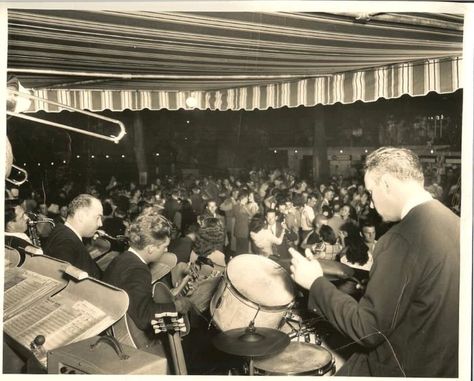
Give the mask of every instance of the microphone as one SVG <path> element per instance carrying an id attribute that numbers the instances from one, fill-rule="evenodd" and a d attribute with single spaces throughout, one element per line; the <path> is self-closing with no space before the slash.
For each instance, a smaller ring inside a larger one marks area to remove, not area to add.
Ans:
<path id="1" fill-rule="evenodd" d="M 97 230 L 95 234 L 99 237 L 102 237 L 114 240 L 116 239 L 105 232 L 106 231 L 101 230 Z"/>
<path id="2" fill-rule="evenodd" d="M 35 222 L 38 221 L 38 215 L 32 212 L 27 212 L 24 214 L 26 214 L 31 222 Z"/>

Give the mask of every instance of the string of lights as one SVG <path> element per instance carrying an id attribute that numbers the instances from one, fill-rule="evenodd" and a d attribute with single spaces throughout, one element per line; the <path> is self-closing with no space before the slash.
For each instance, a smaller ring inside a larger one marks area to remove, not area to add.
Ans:
<path id="1" fill-rule="evenodd" d="M 82 160 L 80 161 L 88 160 L 95 160 L 110 159 L 111 162 L 115 159 L 126 159 L 134 155 L 120 154 L 88 154 L 90 155 L 84 154 L 77 154 L 71 157 L 71 161 L 74 160 Z M 22 163 L 23 167 L 34 166 L 39 166 L 37 167 L 45 166 L 66 165 L 70 161 L 64 160 L 51 160 L 53 161 L 47 160 L 37 160 L 33 161 L 25 161 Z M 156 152 L 151 155 L 155 158 L 160 157 L 160 153 Z"/>

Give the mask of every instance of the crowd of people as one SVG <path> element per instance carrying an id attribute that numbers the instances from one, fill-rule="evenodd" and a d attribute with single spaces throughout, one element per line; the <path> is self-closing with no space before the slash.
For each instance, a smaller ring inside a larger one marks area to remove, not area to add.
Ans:
<path id="1" fill-rule="evenodd" d="M 48 195 L 46 199 L 35 192 L 9 190 L 5 210 L 5 236 L 17 237 L 35 245 L 28 233 L 29 220 L 54 220 L 55 228 L 41 235 L 41 245 L 45 254 L 67 261 L 98 279 L 102 279 L 126 290 L 130 298 L 129 317 L 142 329 L 150 328 L 149 323 L 155 313 L 170 309 L 184 314 L 191 308 L 188 299 L 178 297 L 172 305 L 159 305 L 152 300 L 149 265 L 157 260 L 168 250 L 176 255 L 178 263 L 188 263 L 200 258 L 211 258 L 213 268 L 222 268 L 235 256 L 250 253 L 271 258 L 291 273 L 292 249 L 302 253 L 310 263 L 336 262 L 353 270 L 359 287 L 347 291 L 346 284 L 337 285 L 356 301 L 362 297 L 373 264 L 376 243 L 398 220 L 381 218 L 372 205 L 373 190 L 367 189 L 362 179 L 334 177 L 323 183 L 314 183 L 299 179 L 288 169 L 276 169 L 271 171 L 253 170 L 242 177 L 215 178 L 211 176 L 179 178 L 174 177 L 158 178 L 151 184 L 140 186 L 133 182 L 122 183 L 114 175 L 106 182 L 98 180 L 83 188 L 71 181 Z M 111 261 L 107 268 L 100 268 L 90 255 L 90 248 L 84 242 L 92 240 L 99 229 L 106 236 L 112 238 L 112 250 L 123 252 Z M 113 237 L 128 237 L 126 244 Z M 435 197 L 446 197 L 439 189 Z"/>
<path id="2" fill-rule="evenodd" d="M 388 227 L 370 206 L 370 194 L 365 188 L 362 179 L 335 177 L 324 183 L 312 183 L 299 179 L 289 170 L 277 169 L 271 171 L 253 170 L 244 177 L 229 176 L 224 178 L 208 177 L 179 179 L 175 177 L 158 178 L 154 183 L 141 187 L 134 182 L 121 183 L 113 175 L 108 182 L 96 180 L 93 184 L 83 187 L 71 181 L 58 190 L 53 191 L 45 200 L 40 194 L 34 191 L 21 195 L 14 189 L 8 191 L 5 212 L 5 232 L 21 234 L 26 232 L 26 218 L 33 216 L 38 219 L 49 219 L 57 224 L 66 222 L 71 200 L 80 193 L 90 194 L 102 202 L 103 213 L 101 229 L 111 237 L 125 236 L 131 222 L 147 208 L 157 208 L 173 225 L 170 249 L 183 262 L 188 262 L 192 249 L 203 244 L 200 235 L 208 235 L 207 230 L 224 230 L 211 239 L 216 249 L 222 251 L 228 260 L 233 256 L 245 253 L 253 253 L 272 257 L 289 258 L 288 248 L 293 247 L 302 250 L 308 258 L 335 260 L 354 267 L 370 270 L 374 241 L 386 231 Z M 203 221 L 210 218 L 212 227 L 203 226 Z M 447 197 L 437 188 L 436 198 Z M 43 234 L 43 243 L 48 242 L 47 234 Z"/>

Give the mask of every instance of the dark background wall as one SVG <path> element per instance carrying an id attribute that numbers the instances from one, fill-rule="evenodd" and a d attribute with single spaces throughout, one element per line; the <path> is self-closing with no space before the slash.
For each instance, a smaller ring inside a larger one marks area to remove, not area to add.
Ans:
<path id="1" fill-rule="evenodd" d="M 185 168 L 199 169 L 201 173 L 226 173 L 229 168 L 273 167 L 286 165 L 286 155 L 274 155 L 270 147 L 309 147 L 313 146 L 315 108 L 298 107 L 277 109 L 246 111 L 194 111 L 178 110 L 106 112 L 101 114 L 123 121 L 127 127 L 127 136 L 118 144 L 112 143 L 14 118 L 9 119 L 7 132 L 12 143 L 16 163 L 21 166 L 25 164 L 33 179 L 54 183 L 70 175 L 77 179 L 115 175 L 124 179 L 138 179 L 138 174 L 134 150 L 135 142 L 134 124 L 138 116 L 143 126 L 144 145 L 150 178 Z M 462 89 L 455 93 L 443 95 L 431 93 L 424 97 L 414 98 L 407 96 L 394 100 L 381 100 L 371 103 L 358 102 L 348 105 L 316 106 L 324 111 L 324 126 L 327 146 L 342 146 L 415 145 L 446 144 L 453 151 L 459 151 L 461 146 Z M 35 116 L 107 134 L 115 130 L 103 122 L 79 114 L 65 111 L 60 113 L 37 112 Z M 436 137 L 433 132 L 435 122 L 437 127 Z M 443 122 L 443 135 L 439 134 Z"/>

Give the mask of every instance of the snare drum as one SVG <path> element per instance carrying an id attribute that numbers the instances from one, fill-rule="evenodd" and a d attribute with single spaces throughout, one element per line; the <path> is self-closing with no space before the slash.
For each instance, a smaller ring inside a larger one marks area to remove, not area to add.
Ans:
<path id="1" fill-rule="evenodd" d="M 210 310 L 214 324 L 223 331 L 245 327 L 255 318 L 255 326 L 277 329 L 281 326 L 282 321 L 293 302 L 294 296 L 293 282 L 287 272 L 277 263 L 265 257 L 252 254 L 243 254 L 232 259 L 228 264 L 224 275 L 225 275 L 211 301 Z"/>
<path id="2" fill-rule="evenodd" d="M 285 349 L 285 350 L 274 356 L 256 359 L 254 361 L 254 366 L 256 373 L 266 375 L 303 375 L 322 376 L 326 374 L 332 375 L 335 370 L 333 357 L 329 351 L 320 346 L 307 343 L 297 342 L 291 342 Z"/>

